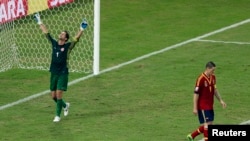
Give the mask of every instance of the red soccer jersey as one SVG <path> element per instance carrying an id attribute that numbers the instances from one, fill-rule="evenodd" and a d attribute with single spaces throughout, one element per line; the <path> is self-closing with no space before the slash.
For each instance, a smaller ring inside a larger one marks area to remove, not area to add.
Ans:
<path id="1" fill-rule="evenodd" d="M 203 73 L 197 78 L 194 92 L 199 95 L 198 104 L 198 106 L 197 104 L 199 110 L 213 110 L 214 96 L 215 91 L 216 87 L 216 79 L 215 75 L 210 75 L 212 76 L 208 77 Z"/>

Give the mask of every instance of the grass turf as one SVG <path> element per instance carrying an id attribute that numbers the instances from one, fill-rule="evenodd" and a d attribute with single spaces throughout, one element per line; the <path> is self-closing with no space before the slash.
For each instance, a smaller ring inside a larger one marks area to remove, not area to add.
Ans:
<path id="1" fill-rule="evenodd" d="M 24 103 L 2 110 L 0 123 L 1 131 L 1 140 L 23 140 L 27 141 L 40 140 L 48 141 L 59 140 L 64 141 L 68 140 L 77 141 L 81 140 L 94 141 L 184 141 L 187 134 L 198 126 L 197 118 L 192 115 L 192 98 L 193 88 L 196 76 L 202 72 L 207 61 L 214 60 L 218 67 L 216 71 L 219 91 L 228 105 L 227 109 L 223 110 L 216 100 L 215 107 L 215 123 L 226 124 L 237 124 L 243 121 L 249 120 L 248 111 L 249 107 L 248 84 L 249 76 L 247 75 L 249 67 L 248 57 L 249 45 L 201 42 L 193 42 L 180 47 L 151 57 L 103 74 L 94 77 L 70 86 L 68 91 L 64 95 L 65 100 L 71 103 L 70 113 L 68 117 L 63 117 L 60 123 L 54 124 L 52 120 L 55 113 L 55 105 L 48 94 Z M 235 1 L 231 0 L 218 2 L 200 1 L 193 0 L 188 2 L 159 0 L 155 1 L 131 1 L 127 2 L 119 0 L 101 2 L 101 70 L 133 59 L 137 57 L 204 34 L 249 18 L 249 9 L 245 0 Z M 42 91 L 48 89 L 48 72 L 32 70 L 22 70 L 16 69 L 0 73 L 1 79 L 1 105 L 3 105 Z M 250 35 L 248 33 L 249 24 L 235 28 L 207 38 L 211 40 L 236 41 L 247 42 Z M 70 75 L 70 81 L 83 76 L 83 74 L 74 73 Z"/>

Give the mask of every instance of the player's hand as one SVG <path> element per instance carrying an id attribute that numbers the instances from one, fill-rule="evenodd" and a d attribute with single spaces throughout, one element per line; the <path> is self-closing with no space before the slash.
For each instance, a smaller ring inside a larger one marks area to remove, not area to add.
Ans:
<path id="1" fill-rule="evenodd" d="M 82 30 L 82 31 L 86 29 L 88 25 L 86 18 L 85 20 L 84 18 L 80 25 L 80 30 Z"/>
<path id="2" fill-rule="evenodd" d="M 41 17 L 40 19 L 40 14 L 38 13 L 37 12 L 34 16 L 35 21 L 36 21 L 39 25 L 42 24 Z"/>
<path id="3" fill-rule="evenodd" d="M 222 99 L 220 102 L 223 108 L 226 108 L 227 105 L 226 104 Z"/>
<path id="4" fill-rule="evenodd" d="M 193 110 L 193 113 L 194 115 L 198 115 L 198 111 L 195 107 Z"/>

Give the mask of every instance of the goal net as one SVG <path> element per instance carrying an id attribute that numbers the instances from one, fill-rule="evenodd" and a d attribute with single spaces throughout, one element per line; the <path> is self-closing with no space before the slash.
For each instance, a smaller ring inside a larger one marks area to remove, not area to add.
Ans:
<path id="1" fill-rule="evenodd" d="M 93 61 L 94 47 L 93 43 L 94 33 L 94 0 L 1 0 L 0 5 L 0 72 L 13 68 L 33 69 L 48 70 L 51 59 L 51 45 L 45 37 L 40 29 L 38 24 L 35 22 L 33 17 L 34 13 L 39 12 L 43 23 L 45 24 L 52 36 L 56 39 L 62 31 L 67 30 L 70 35 L 69 42 L 74 37 L 79 30 L 82 19 L 86 18 L 88 22 L 88 28 L 84 31 L 84 35 L 80 39 L 76 46 L 71 53 L 69 60 L 69 72 L 76 72 L 93 73 Z"/>

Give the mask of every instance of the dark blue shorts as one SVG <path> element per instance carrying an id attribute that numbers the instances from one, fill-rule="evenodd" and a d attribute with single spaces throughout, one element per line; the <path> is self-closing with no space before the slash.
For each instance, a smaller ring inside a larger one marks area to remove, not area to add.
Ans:
<path id="1" fill-rule="evenodd" d="M 202 124 L 206 122 L 210 122 L 214 121 L 214 110 L 198 110 L 198 116 L 200 124 Z"/>

